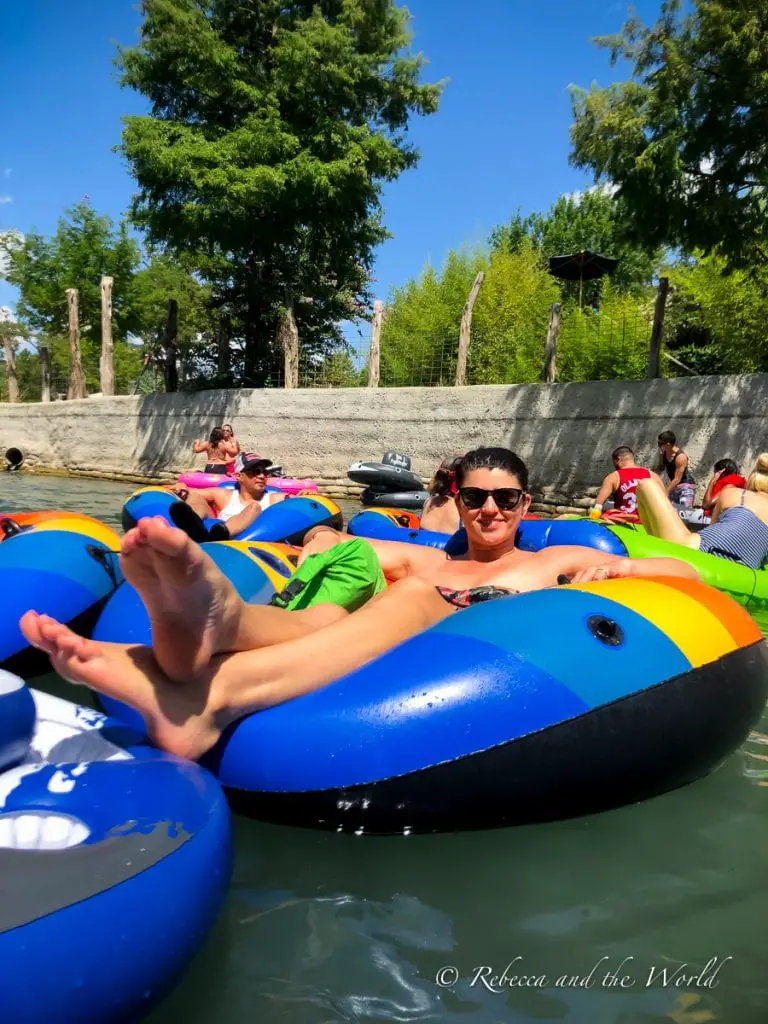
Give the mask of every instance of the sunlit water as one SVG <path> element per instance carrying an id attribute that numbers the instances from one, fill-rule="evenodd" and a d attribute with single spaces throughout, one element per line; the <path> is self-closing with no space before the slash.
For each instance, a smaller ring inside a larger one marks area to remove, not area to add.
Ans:
<path id="1" fill-rule="evenodd" d="M 684 789 L 632 807 L 569 822 L 457 835 L 369 839 L 278 827 L 236 818 L 236 859 L 233 883 L 221 920 L 175 993 L 151 1018 L 151 1024 L 279 1024 L 329 1024 L 333 1022 L 446 1021 L 479 1024 L 562 1020 L 576 1024 L 705 1024 L 763 1024 L 768 1018 L 768 716 L 739 752 L 710 777 Z M 0 475 L 0 511 L 56 507 L 88 512 L 115 525 L 131 485 Z M 507 978 L 530 977 L 532 988 L 499 977 L 510 962 Z"/>

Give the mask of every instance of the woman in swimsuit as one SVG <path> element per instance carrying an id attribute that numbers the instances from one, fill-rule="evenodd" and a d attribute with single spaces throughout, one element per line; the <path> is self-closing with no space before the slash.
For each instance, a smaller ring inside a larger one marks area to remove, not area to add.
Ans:
<path id="1" fill-rule="evenodd" d="M 463 456 L 453 456 L 442 461 L 428 487 L 431 496 L 425 503 L 420 520 L 420 528 L 427 530 L 450 534 L 454 533 L 459 529 L 460 519 L 455 500 L 456 489 L 456 472 L 462 461 Z"/>
<path id="2" fill-rule="evenodd" d="M 714 463 L 713 474 L 708 483 L 702 502 L 703 509 L 707 515 L 711 515 L 716 498 L 723 488 L 730 485 L 739 488 L 745 488 L 747 484 L 746 478 L 740 474 L 740 469 L 736 462 L 729 458 L 723 458 Z"/>
<path id="3" fill-rule="evenodd" d="M 238 455 L 241 451 L 241 447 L 234 435 L 233 429 L 230 424 L 225 424 L 221 427 L 224 433 L 224 439 L 230 447 L 234 456 Z M 234 458 L 227 465 L 227 473 L 232 475 L 235 471 L 234 466 Z"/>
<path id="4" fill-rule="evenodd" d="M 674 542 L 739 563 L 758 570 L 768 565 L 768 452 L 759 456 L 755 470 L 748 479 L 746 489 L 726 485 L 717 496 L 712 515 L 712 524 L 697 533 L 690 531 L 665 498 L 664 490 L 653 480 L 641 481 L 638 486 L 638 504 L 641 521 L 650 534 Z"/>
<path id="5" fill-rule="evenodd" d="M 144 601 L 152 625 L 152 647 L 92 641 L 74 634 L 66 625 L 30 610 L 20 622 L 27 641 L 48 653 L 58 674 L 130 704 L 143 716 L 154 744 L 180 756 L 196 759 L 217 742 L 223 729 L 243 716 L 316 690 L 379 656 L 423 630 L 477 602 L 556 585 L 562 575 L 573 581 L 668 574 L 698 578 L 693 568 L 671 557 L 636 560 L 608 555 L 591 548 L 560 546 L 536 552 L 523 552 L 514 543 L 519 524 L 530 503 L 525 463 L 505 448 L 483 448 L 467 454 L 457 475 L 457 503 L 468 538 L 468 553 L 450 561 L 442 551 L 400 542 L 372 541 L 381 569 L 394 583 L 353 613 L 327 603 L 296 611 L 245 603 L 202 548 L 161 520 L 144 519 L 123 537 L 120 564 L 125 576 Z M 303 549 L 306 555 L 354 538 L 320 526 Z"/>
<path id="6" fill-rule="evenodd" d="M 208 460 L 203 472 L 211 474 L 226 474 L 228 470 L 228 465 L 238 452 L 239 447 L 233 438 L 227 438 L 223 428 L 216 427 L 212 430 L 208 441 L 195 440 L 192 447 L 195 454 L 206 453 Z"/>

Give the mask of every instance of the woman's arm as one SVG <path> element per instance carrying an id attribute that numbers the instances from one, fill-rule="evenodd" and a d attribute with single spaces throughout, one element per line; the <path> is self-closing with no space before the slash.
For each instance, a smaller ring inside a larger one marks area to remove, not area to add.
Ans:
<path id="1" fill-rule="evenodd" d="M 209 451 L 209 442 L 199 440 L 195 440 L 192 446 L 193 452 L 197 453 L 197 454 Z"/>
<path id="2" fill-rule="evenodd" d="M 575 573 L 571 579 L 571 583 L 580 583 L 605 579 L 669 576 L 680 577 L 700 581 L 701 577 L 695 568 L 680 559 L 665 557 L 655 557 L 640 559 L 634 559 L 618 556 L 608 556 L 600 560 L 600 564 L 593 564 Z"/>
<path id="3" fill-rule="evenodd" d="M 234 457 L 238 455 L 240 451 L 240 447 L 237 441 L 233 439 L 229 441 L 221 443 L 226 453 L 231 456 Z"/>
<path id="4" fill-rule="evenodd" d="M 552 560 L 554 573 L 568 577 L 571 583 L 580 583 L 615 578 L 671 575 L 700 580 L 696 570 L 686 562 L 675 558 L 664 557 L 637 559 L 633 559 L 622 556 L 607 554 L 596 549 L 579 546 L 556 545 L 539 553 L 538 558 L 545 557 Z"/>
<path id="5" fill-rule="evenodd" d="M 704 508 L 711 507 L 714 501 L 714 497 L 712 493 L 715 485 L 722 474 L 722 471 L 718 471 L 713 474 L 708 483 L 702 500 L 702 504 Z"/>

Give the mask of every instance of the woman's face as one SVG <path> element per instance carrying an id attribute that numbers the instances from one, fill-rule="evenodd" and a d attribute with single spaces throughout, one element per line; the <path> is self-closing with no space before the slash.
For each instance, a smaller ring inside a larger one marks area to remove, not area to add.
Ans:
<path id="1" fill-rule="evenodd" d="M 224 436 L 224 439 L 227 440 L 233 437 L 233 431 L 231 426 L 226 425 L 222 428 Z"/>
<path id="2" fill-rule="evenodd" d="M 521 520 L 530 506 L 531 498 L 523 489 L 517 475 L 501 468 L 471 470 L 464 475 L 456 500 L 459 513 L 468 535 L 476 546 L 495 547 L 513 541 Z"/>

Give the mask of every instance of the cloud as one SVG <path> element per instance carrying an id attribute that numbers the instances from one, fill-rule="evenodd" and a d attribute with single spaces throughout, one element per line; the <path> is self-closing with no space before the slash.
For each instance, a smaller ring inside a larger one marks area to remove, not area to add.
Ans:
<path id="1" fill-rule="evenodd" d="M 13 202 L 13 196 L 5 194 L 6 195 L 0 195 L 0 205 L 9 204 Z"/>

